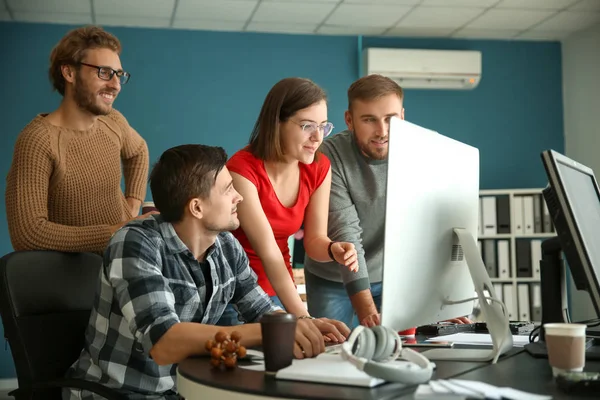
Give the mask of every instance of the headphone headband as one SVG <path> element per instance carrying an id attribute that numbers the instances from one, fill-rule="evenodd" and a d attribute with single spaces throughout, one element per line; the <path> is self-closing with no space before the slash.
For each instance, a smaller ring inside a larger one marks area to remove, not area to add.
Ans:
<path id="1" fill-rule="evenodd" d="M 367 328 L 363 326 L 357 326 L 351 333 L 347 341 L 342 344 L 342 358 L 349 361 L 359 369 L 372 376 L 388 381 L 409 384 L 417 384 L 424 383 L 430 380 L 433 373 L 433 364 L 423 355 L 411 349 L 403 348 L 401 339 L 397 332 L 389 328 L 381 326 L 376 326 L 372 328 Z M 390 363 L 399 357 L 403 358 L 410 362 L 407 364 Z"/>

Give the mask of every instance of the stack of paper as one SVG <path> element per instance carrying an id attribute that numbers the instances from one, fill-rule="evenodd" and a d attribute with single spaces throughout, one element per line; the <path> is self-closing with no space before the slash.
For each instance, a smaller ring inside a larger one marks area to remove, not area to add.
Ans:
<path id="1" fill-rule="evenodd" d="M 348 361 L 344 360 L 339 353 L 322 353 L 316 357 L 300 360 L 296 359 L 292 361 L 292 365 L 280 370 L 276 374 L 277 379 L 304 381 L 356 386 L 367 387 L 373 387 L 386 382 L 382 379 L 373 377 L 360 370 Z M 409 361 L 397 360 L 386 364 L 388 368 L 399 367 L 403 367 Z"/>
<path id="2" fill-rule="evenodd" d="M 482 382 L 456 379 L 448 380 L 431 380 L 428 384 L 420 385 L 415 394 L 415 399 L 477 399 L 517 400 L 551 400 L 552 396 L 534 394 L 507 387 L 498 387 L 488 384 Z"/>
<path id="3" fill-rule="evenodd" d="M 458 333 L 454 334 L 439 336 L 427 339 L 426 341 L 441 341 L 452 342 L 456 344 L 477 345 L 492 345 L 492 339 L 490 334 L 472 333 Z M 513 335 L 513 347 L 523 347 L 529 343 L 529 335 Z"/>
<path id="4" fill-rule="evenodd" d="M 333 354 L 323 353 L 315 358 L 301 359 L 302 360 L 294 359 L 291 366 L 279 370 L 276 374 L 276 379 L 305 381 L 367 387 L 373 387 L 381 384 L 385 382 L 384 380 L 372 377 L 359 369 L 349 362 L 343 359 L 340 354 Z"/>

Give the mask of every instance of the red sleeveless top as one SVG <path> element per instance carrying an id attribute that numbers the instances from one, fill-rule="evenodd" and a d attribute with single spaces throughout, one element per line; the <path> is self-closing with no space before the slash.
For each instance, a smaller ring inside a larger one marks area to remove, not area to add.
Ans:
<path id="1" fill-rule="evenodd" d="M 270 224 L 289 273 L 293 280 L 290 254 L 288 244 L 288 238 L 300 229 L 304 219 L 304 215 L 311 196 L 320 186 L 324 180 L 330 168 L 330 161 L 325 155 L 321 154 L 310 164 L 299 163 L 300 173 L 299 193 L 295 204 L 290 207 L 286 207 L 281 204 L 273 188 L 265 168 L 263 161 L 255 157 L 246 149 L 242 149 L 233 155 L 227 163 L 227 168 L 249 180 L 256 187 L 263 210 Z M 262 262 L 251 246 L 249 241 L 241 227 L 232 233 L 238 239 L 248 256 L 250 265 L 258 277 L 258 283 L 269 296 L 275 296 L 276 294 L 267 277 Z"/>

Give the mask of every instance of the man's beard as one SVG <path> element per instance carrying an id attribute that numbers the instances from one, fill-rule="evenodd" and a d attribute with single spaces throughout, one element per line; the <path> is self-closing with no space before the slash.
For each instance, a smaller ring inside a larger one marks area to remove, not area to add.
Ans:
<path id="1" fill-rule="evenodd" d="M 205 229 L 212 232 L 219 233 L 229 231 L 233 231 L 239 228 L 240 224 L 239 220 L 235 219 L 237 220 L 233 220 L 227 225 L 229 226 L 217 226 L 216 224 L 208 223 L 205 225 Z"/>
<path id="2" fill-rule="evenodd" d="M 378 151 L 376 149 L 369 147 L 368 142 L 366 146 L 365 144 L 359 143 L 359 147 L 360 149 L 363 153 L 365 155 L 371 159 L 376 160 L 386 160 L 388 155 L 388 148 L 383 148 Z M 388 145 L 389 147 L 389 143 L 388 141 Z"/>
<path id="3" fill-rule="evenodd" d="M 76 79 L 76 83 L 74 87 L 74 99 L 78 107 L 93 114 L 93 115 L 100 116 L 106 115 L 110 113 L 112 107 L 109 106 L 103 107 L 97 104 L 97 95 L 94 93 L 88 90 L 85 84 L 81 79 L 79 74 L 77 74 Z M 105 90 L 108 92 L 114 92 L 111 90 Z"/>

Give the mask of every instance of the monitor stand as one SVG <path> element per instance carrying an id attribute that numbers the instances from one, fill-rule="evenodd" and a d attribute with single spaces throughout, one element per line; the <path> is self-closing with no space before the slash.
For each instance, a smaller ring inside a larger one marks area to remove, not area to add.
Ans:
<path id="1" fill-rule="evenodd" d="M 524 349 L 532 356 L 542 358 L 547 358 L 547 350 L 545 340 L 545 332 L 543 326 L 546 323 L 569 323 L 570 319 L 568 311 L 566 269 L 562 255 L 562 248 L 558 236 L 544 240 L 542 243 L 542 258 L 540 262 L 540 271 L 541 277 L 540 281 L 542 308 L 542 318 L 539 337 L 539 341 L 527 344 Z M 586 342 L 586 360 L 600 360 L 600 347 L 597 339 L 588 338 Z"/>
<path id="2" fill-rule="evenodd" d="M 475 289 L 492 341 L 493 349 L 459 349 L 455 348 L 449 349 L 432 349 L 423 353 L 429 360 L 447 360 L 487 362 L 497 363 L 499 356 L 513 348 L 513 340 L 509 325 L 509 320 L 508 316 L 496 295 L 494 288 L 483 262 L 479 249 L 475 240 L 468 230 L 456 227 L 453 231 L 458 244 L 462 247 Z M 492 297 L 497 300 L 488 302 L 486 298 Z"/>

